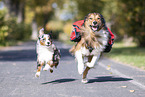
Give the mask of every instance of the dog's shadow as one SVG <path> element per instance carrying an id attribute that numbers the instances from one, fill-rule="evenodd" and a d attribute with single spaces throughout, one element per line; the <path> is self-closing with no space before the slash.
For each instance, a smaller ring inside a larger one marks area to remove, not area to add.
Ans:
<path id="1" fill-rule="evenodd" d="M 53 81 L 42 83 L 42 85 L 53 83 L 54 84 L 62 83 L 71 82 L 76 80 L 78 79 L 67 78 L 63 78 L 65 79 L 58 79 Z"/>
<path id="2" fill-rule="evenodd" d="M 129 81 L 134 79 L 120 77 L 108 76 L 103 76 L 101 77 L 96 77 L 93 79 L 89 79 L 89 82 L 88 83 L 101 82 L 110 82 L 123 81 Z"/>

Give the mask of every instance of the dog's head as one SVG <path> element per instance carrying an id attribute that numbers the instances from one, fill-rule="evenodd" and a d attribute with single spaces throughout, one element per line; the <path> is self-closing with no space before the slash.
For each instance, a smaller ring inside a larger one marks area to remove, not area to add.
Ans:
<path id="1" fill-rule="evenodd" d="M 40 44 L 44 46 L 48 46 L 48 48 L 51 44 L 52 46 L 52 35 L 51 37 L 52 32 L 48 33 L 49 34 L 44 34 L 44 28 L 42 28 L 41 30 L 40 28 L 39 35 L 39 40 Z"/>
<path id="2" fill-rule="evenodd" d="M 98 31 L 105 25 L 105 21 L 102 15 L 98 13 L 90 13 L 85 17 L 84 22 L 85 27 L 87 27 L 91 28 L 91 29 L 93 32 Z"/>

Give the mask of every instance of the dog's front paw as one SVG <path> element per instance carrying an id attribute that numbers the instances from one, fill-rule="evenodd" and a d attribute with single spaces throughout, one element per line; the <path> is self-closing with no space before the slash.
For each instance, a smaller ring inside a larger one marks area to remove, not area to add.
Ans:
<path id="1" fill-rule="evenodd" d="M 36 72 L 35 76 L 37 79 L 40 75 L 40 72 Z"/>
<path id="2" fill-rule="evenodd" d="M 94 66 L 95 65 L 89 62 L 88 61 L 85 65 L 89 67 L 89 68 L 93 68 Z"/>

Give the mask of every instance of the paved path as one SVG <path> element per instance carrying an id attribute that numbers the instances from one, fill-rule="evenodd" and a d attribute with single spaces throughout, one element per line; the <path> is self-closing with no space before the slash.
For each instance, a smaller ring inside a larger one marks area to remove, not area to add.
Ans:
<path id="1" fill-rule="evenodd" d="M 75 61 L 73 55 L 72 57 L 68 51 L 68 50 L 71 46 L 58 42 L 54 42 L 61 51 L 61 53 L 62 57 L 59 65 L 57 69 L 54 69 L 54 73 L 52 73 L 52 74 L 47 71 L 42 71 L 40 78 L 36 78 L 34 77 L 36 70 L 36 62 L 35 43 L 37 42 L 27 42 L 20 46 L 16 46 L 8 48 L 4 48 L 0 50 L 0 97 L 145 97 L 145 72 L 135 68 L 117 63 L 114 62 L 105 58 L 101 58 L 98 65 L 93 69 L 90 70 L 88 75 L 89 83 L 87 84 L 82 84 L 81 81 L 81 76 L 78 74 L 77 69 L 77 62 Z"/>

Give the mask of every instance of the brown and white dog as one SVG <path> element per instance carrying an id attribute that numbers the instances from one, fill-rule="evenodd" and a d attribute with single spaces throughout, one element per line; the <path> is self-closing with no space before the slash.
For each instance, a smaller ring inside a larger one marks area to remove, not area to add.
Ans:
<path id="1" fill-rule="evenodd" d="M 105 48 L 106 44 L 107 45 L 109 37 L 109 33 L 105 24 L 105 21 L 102 15 L 98 13 L 89 13 L 85 18 L 84 23 L 84 27 L 83 25 L 80 32 L 81 38 L 81 39 L 76 45 L 71 48 L 70 52 L 74 54 L 78 62 L 78 70 L 79 74 L 83 75 L 82 79 L 82 83 L 87 83 L 88 81 L 86 77 L 89 70 L 95 66 L 95 62 L 98 61 L 99 58 L 101 53 Z M 85 60 L 86 58 L 87 60 L 87 61 Z"/>
<path id="2" fill-rule="evenodd" d="M 36 47 L 37 57 L 37 71 L 35 75 L 35 77 L 39 77 L 40 76 L 40 72 L 43 66 L 46 66 L 42 69 L 45 71 L 47 71 L 49 68 L 51 73 L 53 72 L 53 66 L 57 67 L 58 63 L 59 65 L 60 56 L 61 58 L 60 53 L 60 49 L 59 51 L 53 43 L 52 45 L 52 39 L 51 34 L 53 33 L 45 34 L 44 33 L 44 28 L 42 28 L 41 30 L 40 28 L 39 35 L 39 40 L 38 38 Z"/>

